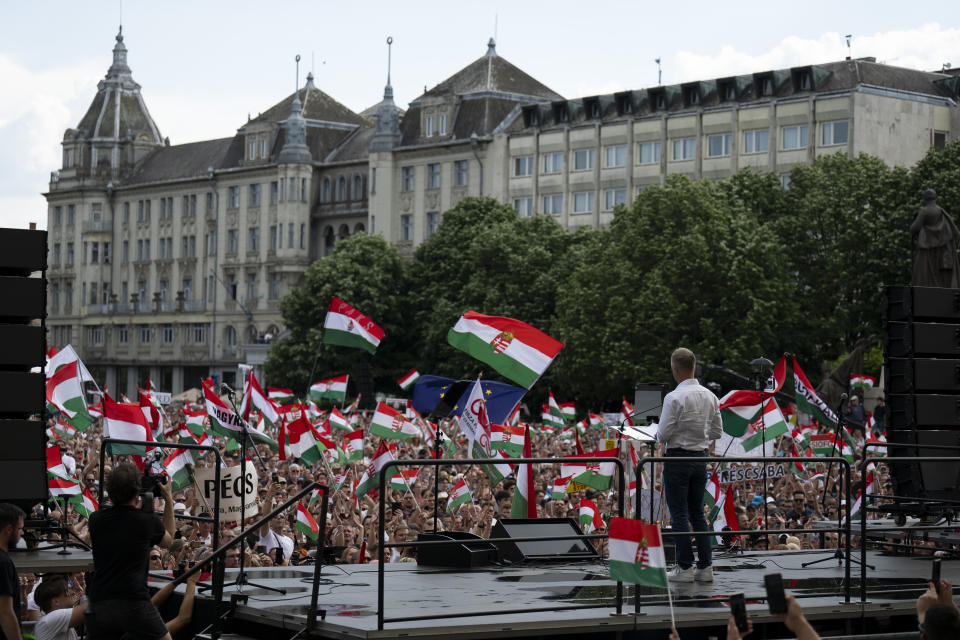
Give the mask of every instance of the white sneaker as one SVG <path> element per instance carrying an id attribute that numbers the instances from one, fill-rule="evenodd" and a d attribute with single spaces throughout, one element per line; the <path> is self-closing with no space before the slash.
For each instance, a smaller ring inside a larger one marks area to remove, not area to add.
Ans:
<path id="1" fill-rule="evenodd" d="M 698 582 L 714 582 L 714 574 L 712 566 L 708 566 L 704 568 L 697 568 L 694 572 L 694 580 Z"/>
<path id="2" fill-rule="evenodd" d="M 669 582 L 686 583 L 693 583 L 695 578 L 694 573 L 694 567 L 692 566 L 686 569 L 682 569 L 678 564 L 667 574 Z"/>

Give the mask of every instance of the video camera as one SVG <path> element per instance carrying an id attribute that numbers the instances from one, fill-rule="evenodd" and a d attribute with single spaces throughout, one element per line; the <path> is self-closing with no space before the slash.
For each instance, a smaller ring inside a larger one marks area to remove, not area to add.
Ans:
<path id="1" fill-rule="evenodd" d="M 162 464 L 163 452 L 157 448 L 153 452 L 151 461 L 145 465 L 144 471 L 141 481 L 141 510 L 152 514 L 155 491 L 157 485 L 164 485 L 169 481 L 167 473 Z"/>

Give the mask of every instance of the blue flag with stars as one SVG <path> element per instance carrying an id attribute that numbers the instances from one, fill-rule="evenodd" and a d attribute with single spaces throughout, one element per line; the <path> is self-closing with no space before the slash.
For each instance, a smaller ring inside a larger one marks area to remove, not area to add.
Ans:
<path id="1" fill-rule="evenodd" d="M 427 415 L 434 411 L 442 401 L 451 407 L 450 416 L 459 416 L 475 382 L 471 381 L 460 381 L 443 377 L 425 374 L 420 376 L 415 383 L 412 402 L 413 407 L 421 414 Z M 528 389 L 500 382 L 488 380 L 481 380 L 481 385 L 484 395 L 488 418 L 492 423 L 501 424 L 508 418 Z M 451 403 L 447 393 L 459 395 L 456 402 Z"/>

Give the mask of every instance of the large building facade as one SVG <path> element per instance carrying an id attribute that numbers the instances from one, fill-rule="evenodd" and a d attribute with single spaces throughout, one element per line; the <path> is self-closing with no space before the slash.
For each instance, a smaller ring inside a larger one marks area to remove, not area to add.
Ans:
<path id="1" fill-rule="evenodd" d="M 278 300 L 301 282 L 307 264 L 328 254 L 339 240 L 360 231 L 382 235 L 408 255 L 439 226 L 443 213 L 466 195 L 489 195 L 514 206 L 521 215 L 551 215 L 567 229 L 607 226 L 616 207 L 673 173 L 720 180 L 745 167 L 779 174 L 787 186 L 790 169 L 828 153 L 873 154 L 893 165 L 913 165 L 932 147 L 946 144 L 960 135 L 960 75 L 902 69 L 862 59 L 567 100 L 497 54 L 492 40 L 485 55 L 413 101 L 404 113 L 394 103 L 389 76 L 382 101 L 358 115 L 307 81 L 305 86 L 241 126 L 234 137 L 172 146 L 151 118 L 126 61 L 127 49 L 118 33 L 112 63 L 80 125 L 64 132 L 62 168 L 52 174 L 48 193 L 50 342 L 58 347 L 72 342 L 96 377 L 120 392 L 131 393 L 150 376 L 161 391 L 180 392 L 212 374 L 232 383 L 241 364 L 261 365 L 269 338 L 284 331 Z"/>

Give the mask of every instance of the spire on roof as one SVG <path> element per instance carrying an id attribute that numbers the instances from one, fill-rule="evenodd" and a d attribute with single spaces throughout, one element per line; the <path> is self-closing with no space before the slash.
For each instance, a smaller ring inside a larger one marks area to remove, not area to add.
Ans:
<path id="1" fill-rule="evenodd" d="M 316 88 L 314 84 L 314 77 L 312 72 L 308 72 L 306 85 L 305 86 L 306 89 L 312 89 Z"/>
<path id="2" fill-rule="evenodd" d="M 277 160 L 279 164 L 302 164 L 312 162 L 312 156 L 306 144 L 306 122 L 302 115 L 302 106 L 299 96 L 299 68 L 300 54 L 296 58 L 295 92 L 293 98 L 290 115 L 286 122 L 284 145 L 279 154 Z"/>
<path id="3" fill-rule="evenodd" d="M 122 29 L 121 25 L 115 38 L 116 43 L 113 49 L 113 62 L 108 70 L 107 77 L 108 80 L 131 79 L 131 71 L 127 63 L 127 49 L 123 42 Z"/>
<path id="4" fill-rule="evenodd" d="M 489 57 L 496 57 L 497 53 L 495 48 L 496 44 L 495 40 L 492 36 L 488 42 L 488 47 L 487 51 L 485 55 Z"/>
<path id="5" fill-rule="evenodd" d="M 384 90 L 384 96 L 377 108 L 377 121 L 376 130 L 370 146 L 370 151 L 389 151 L 400 142 L 401 137 L 399 129 L 399 111 L 393 100 L 393 92 L 391 81 L 392 47 L 393 37 L 388 37 L 386 41 L 388 48 L 388 64 L 387 83 Z"/>

